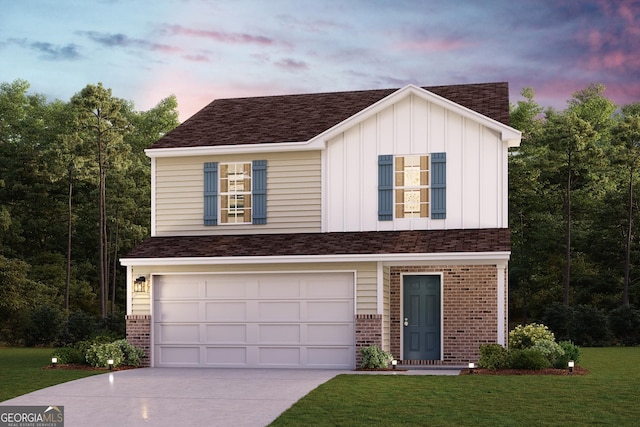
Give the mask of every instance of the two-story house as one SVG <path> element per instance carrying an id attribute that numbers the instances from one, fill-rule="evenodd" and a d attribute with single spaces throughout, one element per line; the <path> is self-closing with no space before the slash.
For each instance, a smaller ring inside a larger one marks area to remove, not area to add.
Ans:
<path id="1" fill-rule="evenodd" d="M 507 343 L 507 267 L 509 256 L 507 148 L 520 145 L 521 133 L 509 126 L 508 84 L 492 83 L 420 88 L 412 85 L 400 89 L 276 96 L 215 100 L 145 151 L 152 161 L 152 236 L 121 260 L 127 268 L 127 339 L 147 350 L 147 363 L 159 367 L 262 367 L 355 368 L 361 348 L 377 343 L 403 364 L 462 365 L 478 359 L 480 343 Z"/>

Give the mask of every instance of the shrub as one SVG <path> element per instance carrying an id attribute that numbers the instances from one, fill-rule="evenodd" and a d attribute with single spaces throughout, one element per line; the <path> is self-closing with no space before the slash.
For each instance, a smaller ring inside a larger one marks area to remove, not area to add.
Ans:
<path id="1" fill-rule="evenodd" d="M 538 350 L 533 348 L 528 348 L 524 349 L 515 349 L 509 351 L 509 367 L 513 369 L 523 369 L 538 370 L 550 367 L 551 365 L 547 358 Z"/>
<path id="2" fill-rule="evenodd" d="M 114 340 L 124 338 L 126 335 L 126 325 L 125 314 L 121 312 L 115 313 L 109 313 L 105 318 L 101 319 L 101 326 L 105 334 L 113 337 Z"/>
<path id="3" fill-rule="evenodd" d="M 59 339 L 63 324 L 62 314 L 60 310 L 52 306 L 43 305 L 38 306 L 33 309 L 25 326 L 25 339 L 27 346 L 40 345 L 48 345 L 55 342 Z"/>
<path id="4" fill-rule="evenodd" d="M 546 357 L 550 365 L 554 365 L 557 360 L 564 355 L 564 350 L 559 344 L 554 341 L 548 340 L 539 340 L 530 348 L 538 351 Z"/>
<path id="5" fill-rule="evenodd" d="M 71 347 L 63 347 L 58 349 L 57 349 L 52 353 L 52 357 L 57 357 L 58 363 L 63 364 L 86 364 L 85 355 L 75 348 Z"/>
<path id="6" fill-rule="evenodd" d="M 97 325 L 95 317 L 89 313 L 81 310 L 77 310 L 69 315 L 67 322 L 67 342 L 72 343 L 87 339 L 95 333 Z"/>
<path id="7" fill-rule="evenodd" d="M 144 352 L 143 350 L 132 345 L 126 340 L 122 339 L 123 340 L 118 340 L 113 343 L 117 345 L 120 349 L 123 355 L 123 364 L 136 367 L 140 365 L 141 360 L 144 356 Z"/>
<path id="8" fill-rule="evenodd" d="M 387 368 L 389 363 L 393 360 L 393 356 L 389 353 L 383 350 L 377 345 L 366 347 L 361 349 L 360 353 L 362 356 L 362 360 L 361 367 L 367 369 L 380 369 Z"/>
<path id="9" fill-rule="evenodd" d="M 562 341 L 557 344 L 563 349 L 564 354 L 557 359 L 553 365 L 554 367 L 559 369 L 563 369 L 567 368 L 569 360 L 573 360 L 574 362 L 578 363 L 580 359 L 580 348 L 571 341 Z"/>
<path id="10" fill-rule="evenodd" d="M 619 344 L 630 346 L 640 344 L 640 310 L 637 310 L 631 307 L 620 307 L 613 310 L 609 314 L 609 323 L 611 331 Z"/>
<path id="11" fill-rule="evenodd" d="M 545 310 L 543 318 L 544 322 L 559 340 L 566 340 L 570 339 L 573 328 L 574 320 L 574 308 L 566 305 L 562 303 L 554 302 Z"/>
<path id="12" fill-rule="evenodd" d="M 108 361 L 109 359 L 113 360 L 113 368 L 122 365 L 124 360 L 124 355 L 119 345 L 115 342 L 103 344 L 92 344 L 86 352 L 86 359 L 88 363 L 95 367 L 108 367 Z"/>
<path id="13" fill-rule="evenodd" d="M 547 326 L 541 324 L 533 323 L 526 325 L 519 325 L 509 332 L 509 347 L 512 349 L 526 349 L 532 347 L 536 342 L 545 340 L 555 342 L 555 338 L 553 332 L 551 332 Z"/>
<path id="14" fill-rule="evenodd" d="M 508 367 L 508 353 L 506 349 L 499 344 L 488 344 L 480 346 L 480 358 L 478 363 L 479 367 L 494 370 Z"/>
<path id="15" fill-rule="evenodd" d="M 608 324 L 608 319 L 603 310 L 587 305 L 580 305 L 575 308 L 575 325 L 571 335 L 573 341 L 579 345 L 586 346 L 600 346 L 607 345 L 611 339 Z"/>

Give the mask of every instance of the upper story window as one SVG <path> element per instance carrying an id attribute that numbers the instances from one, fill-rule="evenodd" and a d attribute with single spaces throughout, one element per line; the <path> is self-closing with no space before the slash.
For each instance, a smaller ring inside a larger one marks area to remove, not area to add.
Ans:
<path id="1" fill-rule="evenodd" d="M 413 156 L 401 156 L 395 157 L 394 177 L 395 185 L 395 218 L 427 218 L 429 215 L 429 155 L 419 156 L 415 155 Z"/>
<path id="2" fill-rule="evenodd" d="M 226 163 L 220 164 L 220 223 L 250 223 L 252 218 L 251 213 L 251 173 L 252 167 L 251 163 Z"/>
<path id="3" fill-rule="evenodd" d="M 401 156 L 383 155 L 378 155 L 378 221 L 391 221 L 395 219 L 416 218 L 446 219 L 446 153 L 432 153 L 430 154 Z"/>

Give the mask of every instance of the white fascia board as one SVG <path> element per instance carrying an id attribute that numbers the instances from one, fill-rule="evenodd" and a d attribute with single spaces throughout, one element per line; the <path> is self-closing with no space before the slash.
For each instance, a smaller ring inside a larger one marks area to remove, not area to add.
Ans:
<path id="1" fill-rule="evenodd" d="M 145 149 L 146 155 L 151 158 L 170 157 L 181 157 L 196 156 L 219 155 L 241 154 L 258 153 L 267 153 L 312 150 L 321 150 L 325 149 L 326 145 L 323 141 L 311 141 L 270 143 L 265 143 L 234 145 L 212 146 L 191 147 L 169 148 Z"/>
<path id="2" fill-rule="evenodd" d="M 373 254 L 351 255 L 325 255 L 321 256 L 307 255 L 292 256 L 236 257 L 191 257 L 169 258 L 121 258 L 120 263 L 124 266 L 210 265 L 228 265 L 261 264 L 267 263 L 272 264 L 321 263 L 352 262 L 381 262 L 385 264 L 397 264 L 433 262 L 469 263 L 478 262 L 484 263 L 491 262 L 506 265 L 510 257 L 510 252 L 506 251 L 499 252 L 465 252 L 443 253 L 405 254 Z"/>
<path id="3" fill-rule="evenodd" d="M 486 127 L 500 133 L 502 141 L 507 143 L 507 147 L 516 147 L 520 146 L 521 136 L 521 132 L 500 122 L 422 88 L 411 84 L 400 89 L 359 112 L 315 137 L 310 141 L 313 142 L 320 140 L 329 140 L 348 129 L 357 123 L 361 122 L 378 113 L 409 94 L 413 94 L 429 102 L 432 102 L 444 108 L 452 111 L 464 117 L 477 122 Z"/>

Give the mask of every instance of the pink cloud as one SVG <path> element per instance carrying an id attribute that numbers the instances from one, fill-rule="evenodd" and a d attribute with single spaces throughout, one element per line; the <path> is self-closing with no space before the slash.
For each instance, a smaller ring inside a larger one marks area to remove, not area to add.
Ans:
<path id="1" fill-rule="evenodd" d="M 205 38 L 219 42 L 237 44 L 254 44 L 266 46 L 278 44 L 273 39 L 260 35 L 255 35 L 243 33 L 233 33 L 210 30 L 205 30 L 188 28 L 178 25 L 167 25 L 164 31 L 172 35 L 178 35 Z"/>
<path id="2" fill-rule="evenodd" d="M 183 58 L 189 61 L 196 62 L 210 62 L 210 59 L 206 55 L 198 54 L 193 55 L 189 54 L 187 55 L 183 55 Z"/>
<path id="3" fill-rule="evenodd" d="M 471 45 L 460 40 L 438 39 L 425 39 L 423 40 L 412 40 L 403 42 L 396 44 L 396 48 L 404 50 L 423 52 L 443 52 L 462 49 Z"/>
<path id="4" fill-rule="evenodd" d="M 274 64 L 277 66 L 288 70 L 292 70 L 296 71 L 309 69 L 308 64 L 302 61 L 297 61 L 293 59 L 287 58 L 279 61 Z"/>

